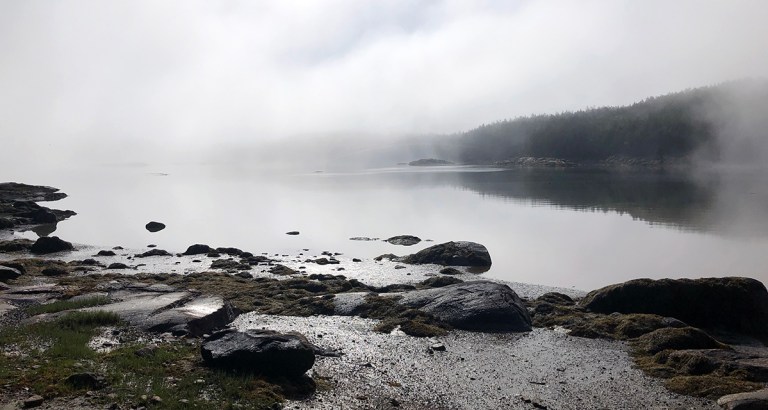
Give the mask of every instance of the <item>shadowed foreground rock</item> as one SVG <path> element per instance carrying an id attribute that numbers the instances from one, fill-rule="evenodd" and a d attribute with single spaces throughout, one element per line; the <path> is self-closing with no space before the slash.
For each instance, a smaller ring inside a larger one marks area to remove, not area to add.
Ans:
<path id="1" fill-rule="evenodd" d="M 423 311 L 432 315 L 438 319 L 460 329 L 480 331 L 530 331 L 532 326 L 530 317 L 527 310 L 519 297 L 509 286 L 487 281 L 476 281 L 459 283 L 438 288 L 406 292 L 398 302 L 403 305 Z"/>
<path id="2" fill-rule="evenodd" d="M 718 405 L 727 410 L 757 410 L 768 409 L 768 389 L 764 389 L 746 393 L 741 393 L 724 396 L 717 400 Z"/>
<path id="3" fill-rule="evenodd" d="M 716 328 L 760 336 L 768 335 L 768 292 L 761 282 L 750 278 L 729 277 L 725 278 L 681 279 L 677 280 L 667 279 L 658 280 L 638 279 L 602 288 L 591 292 L 581 301 L 581 305 L 594 312 L 607 313 L 617 312 L 624 313 L 649 313 L 677 318 L 689 324 L 704 328 Z"/>
<path id="4" fill-rule="evenodd" d="M 486 267 L 491 266 L 492 262 L 488 251 L 486 247 L 480 244 L 472 242 L 460 241 L 454 242 L 452 241 L 432 246 L 422 250 L 415 254 L 405 256 L 399 259 L 403 262 L 411 264 L 435 264 L 447 266 L 465 266 Z"/>
<path id="5" fill-rule="evenodd" d="M 315 359 L 314 347 L 302 336 L 295 334 L 283 334 L 267 330 L 250 330 L 242 332 L 232 329 L 228 329 L 216 333 L 205 339 L 201 347 L 201 354 L 206 364 L 213 367 L 243 370 L 270 376 L 300 377 L 313 366 Z"/>

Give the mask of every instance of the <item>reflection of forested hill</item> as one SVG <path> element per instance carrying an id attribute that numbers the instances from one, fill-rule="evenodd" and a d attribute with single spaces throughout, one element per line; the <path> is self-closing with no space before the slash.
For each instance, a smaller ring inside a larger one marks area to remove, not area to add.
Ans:
<path id="1" fill-rule="evenodd" d="M 707 214 L 714 202 L 715 192 L 713 187 L 699 184 L 681 175 L 648 172 L 638 173 L 623 173 L 600 170 L 560 170 L 530 169 L 483 173 L 457 173 L 458 184 L 480 194 L 533 202 L 568 208 L 618 212 L 652 223 L 668 224 L 691 229 L 706 229 Z"/>

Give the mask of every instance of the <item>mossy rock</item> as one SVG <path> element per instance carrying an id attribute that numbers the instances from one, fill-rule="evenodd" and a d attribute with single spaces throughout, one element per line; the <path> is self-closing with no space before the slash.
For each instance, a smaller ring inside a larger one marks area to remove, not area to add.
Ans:
<path id="1" fill-rule="evenodd" d="M 641 336 L 635 340 L 634 345 L 642 351 L 653 354 L 669 349 L 674 350 L 699 349 L 725 349 L 729 347 L 717 341 L 701 330 L 693 327 L 687 327 L 683 328 L 665 328 L 659 329 Z"/>

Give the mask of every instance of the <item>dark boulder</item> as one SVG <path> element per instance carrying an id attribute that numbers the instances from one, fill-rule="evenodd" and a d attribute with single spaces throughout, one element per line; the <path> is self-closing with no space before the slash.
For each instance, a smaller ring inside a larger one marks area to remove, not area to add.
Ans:
<path id="1" fill-rule="evenodd" d="M 6 266 L 0 265 L 0 282 L 5 282 L 16 279 L 22 275 L 22 272 L 14 268 Z"/>
<path id="2" fill-rule="evenodd" d="M 762 283 L 751 278 L 728 277 L 724 278 L 684 279 L 665 279 L 659 280 L 639 279 L 606 287 L 591 292 L 579 303 L 589 310 L 602 313 L 648 313 L 673 317 L 692 325 L 704 328 L 714 328 L 739 332 L 752 335 L 763 336 L 768 335 L 768 292 Z"/>
<path id="3" fill-rule="evenodd" d="M 5 241 L 0 241 L 0 252 L 15 252 L 26 251 L 30 249 L 33 244 L 33 242 L 27 239 L 15 239 L 11 240 Z"/>
<path id="4" fill-rule="evenodd" d="M 284 276 L 289 275 L 293 275 L 298 273 L 296 270 L 292 269 L 281 264 L 277 264 L 269 269 L 269 272 L 273 274 Z"/>
<path id="5" fill-rule="evenodd" d="M 457 269 L 451 267 L 447 267 L 442 269 L 438 272 L 441 274 L 448 275 L 459 275 L 463 274 L 463 272 Z"/>
<path id="6" fill-rule="evenodd" d="M 420 243 L 421 239 L 415 236 L 407 235 L 400 235 L 398 236 L 391 237 L 385 240 L 389 243 L 391 244 L 406 246 L 410 246 Z"/>
<path id="7" fill-rule="evenodd" d="M 375 261 L 389 260 L 393 260 L 398 258 L 398 256 L 390 253 L 388 254 L 386 254 L 380 255 L 374 258 Z"/>
<path id="8" fill-rule="evenodd" d="M 298 231 L 290 231 L 285 233 L 288 235 L 292 235 L 293 236 L 298 235 L 301 233 Z"/>
<path id="9" fill-rule="evenodd" d="M 480 244 L 472 242 L 461 241 L 453 242 L 454 241 L 431 246 L 415 254 L 407 255 L 399 260 L 411 264 L 435 264 L 449 266 L 471 266 L 484 267 L 491 266 L 491 258 L 486 247 Z"/>
<path id="10" fill-rule="evenodd" d="M 42 275 L 47 276 L 64 276 L 68 274 L 69 272 L 65 269 L 56 266 L 52 266 L 44 269 L 41 271 Z"/>
<path id="11" fill-rule="evenodd" d="M 555 305 L 565 305 L 567 306 L 575 304 L 574 300 L 569 296 L 562 293 L 556 292 L 548 292 L 538 297 L 535 301 L 549 303 Z"/>
<path id="12" fill-rule="evenodd" d="M 165 229 L 166 225 L 162 223 L 153 221 L 151 221 L 145 225 L 146 230 L 150 232 L 157 232 L 162 230 Z"/>
<path id="13" fill-rule="evenodd" d="M 454 284 L 434 289 L 419 290 L 405 293 L 398 303 L 430 314 L 436 318 L 459 329 L 481 331 L 531 331 L 532 322 L 527 310 L 522 301 L 514 291 L 506 285 L 488 281 L 475 281 Z"/>
<path id="14" fill-rule="evenodd" d="M 113 263 L 107 266 L 107 269 L 128 269 L 129 267 L 129 266 L 123 263 L 118 263 L 120 262 L 116 263 Z"/>
<path id="15" fill-rule="evenodd" d="M 243 332 L 232 329 L 228 329 L 213 334 L 204 340 L 201 347 L 201 354 L 204 361 L 208 366 L 220 368 L 242 370 L 270 376 L 300 377 L 313 366 L 315 359 L 315 348 L 303 337 L 296 334 L 283 334 L 267 330 L 248 330 Z"/>
<path id="16" fill-rule="evenodd" d="M 241 250 L 237 248 L 231 247 L 219 247 L 214 250 L 220 254 L 224 254 L 232 256 L 243 256 L 244 252 Z"/>
<path id="17" fill-rule="evenodd" d="M 133 256 L 140 258 L 156 256 L 172 256 L 170 253 L 164 250 L 155 248 L 145 252 L 141 254 L 137 254 Z"/>
<path id="18" fill-rule="evenodd" d="M 251 265 L 244 263 L 238 261 L 233 259 L 220 259 L 212 262 L 211 269 L 240 270 L 251 270 Z"/>
<path id="19" fill-rule="evenodd" d="M 464 282 L 460 279 L 449 276 L 436 276 L 438 277 L 434 277 L 424 280 L 418 284 L 425 287 L 437 288 Z"/>
<path id="20" fill-rule="evenodd" d="M 31 246 L 30 251 L 36 254 L 46 254 L 64 251 L 70 251 L 74 249 L 73 245 L 69 242 L 63 240 L 55 236 L 51 237 L 44 237 L 38 238 L 36 242 Z"/>
<path id="21" fill-rule="evenodd" d="M 107 257 L 111 256 L 115 256 L 116 254 L 114 251 L 110 250 L 101 250 L 95 255 L 98 256 L 107 256 Z"/>
<path id="22" fill-rule="evenodd" d="M 187 250 L 182 254 L 187 255 L 191 255 L 208 254 L 208 253 L 213 251 L 213 250 L 210 246 L 203 244 L 196 244 L 189 246 Z"/>
<path id="23" fill-rule="evenodd" d="M 96 390 L 101 389 L 107 386 L 107 383 L 105 377 L 94 373 L 77 373 L 69 376 L 64 379 L 64 382 L 70 385 L 76 389 Z"/>

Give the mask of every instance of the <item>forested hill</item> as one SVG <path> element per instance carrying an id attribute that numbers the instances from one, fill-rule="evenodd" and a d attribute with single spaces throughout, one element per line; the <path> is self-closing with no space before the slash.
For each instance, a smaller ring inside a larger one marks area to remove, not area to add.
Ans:
<path id="1" fill-rule="evenodd" d="M 647 99 L 629 106 L 600 108 L 549 115 L 539 115 L 518 118 L 481 126 L 466 132 L 446 137 L 437 147 L 438 155 L 464 163 L 485 164 L 521 157 L 548 157 L 580 162 L 601 161 L 613 157 L 659 160 L 675 160 L 696 154 L 715 160 L 720 158 L 729 139 L 765 146 L 765 134 L 768 129 L 756 129 L 755 124 L 764 125 L 768 110 L 768 80 L 743 80 L 709 87 L 698 88 Z M 748 145 L 744 150 L 751 151 Z"/>

